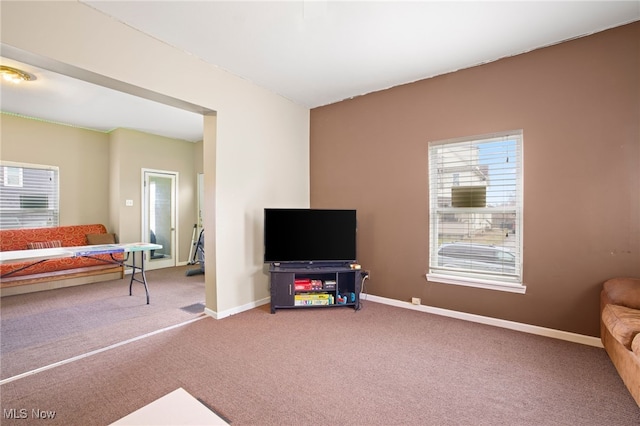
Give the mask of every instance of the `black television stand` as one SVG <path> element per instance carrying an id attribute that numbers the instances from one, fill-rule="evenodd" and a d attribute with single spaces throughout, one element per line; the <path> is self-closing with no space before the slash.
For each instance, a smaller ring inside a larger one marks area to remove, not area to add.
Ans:
<path id="1" fill-rule="evenodd" d="M 316 308 L 325 308 L 350 306 L 356 310 L 360 309 L 361 275 L 361 270 L 352 269 L 348 264 L 340 264 L 334 265 L 305 263 L 307 264 L 271 264 L 269 271 L 270 277 L 271 313 L 275 313 L 277 309 Z"/>

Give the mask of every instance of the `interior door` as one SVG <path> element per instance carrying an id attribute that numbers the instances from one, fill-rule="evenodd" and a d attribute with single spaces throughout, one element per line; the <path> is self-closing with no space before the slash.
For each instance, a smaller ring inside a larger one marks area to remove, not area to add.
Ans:
<path id="1" fill-rule="evenodd" d="M 176 172 L 143 170 L 144 182 L 143 233 L 141 240 L 162 245 L 162 249 L 146 252 L 147 260 L 146 269 L 152 269 L 164 268 L 176 266 L 177 262 L 176 243 L 177 238 L 176 221 L 176 181 L 178 176 Z"/>

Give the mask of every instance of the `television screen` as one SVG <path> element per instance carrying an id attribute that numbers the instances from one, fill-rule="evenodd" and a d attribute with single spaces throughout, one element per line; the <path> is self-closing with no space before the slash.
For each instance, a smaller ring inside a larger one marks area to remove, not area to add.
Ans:
<path id="1" fill-rule="evenodd" d="M 297 262 L 342 262 L 347 263 L 356 261 L 356 210 L 300 209 L 269 209 L 264 210 L 264 263 Z"/>

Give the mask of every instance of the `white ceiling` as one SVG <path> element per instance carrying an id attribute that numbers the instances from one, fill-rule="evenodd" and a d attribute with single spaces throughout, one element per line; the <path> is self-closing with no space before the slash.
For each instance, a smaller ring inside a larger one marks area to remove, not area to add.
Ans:
<path id="1" fill-rule="evenodd" d="M 383 89 L 500 59 L 635 21 L 640 20 L 640 1 L 496 1 L 313 1 L 80 1 L 144 33 L 239 76 L 308 108 L 313 108 Z M 2 87 L 2 110 L 104 130 L 125 127 L 187 140 L 200 140 L 202 136 L 202 118 L 197 114 L 147 102 L 135 97 L 91 87 L 78 88 L 78 81 L 27 66 L 27 70 L 38 76 L 43 90 L 27 95 Z M 59 114 L 54 119 L 43 115 L 53 109 Z M 85 115 L 85 123 L 70 120 Z M 95 121 L 95 117 L 110 121 L 104 124 Z"/>
<path id="2" fill-rule="evenodd" d="M 17 84 L 2 82 L 0 88 L 0 107 L 3 112 L 104 132 L 109 132 L 118 128 L 126 128 L 193 142 L 202 140 L 203 126 L 202 115 L 119 91 L 111 89 L 18 61 L 1 57 L 0 64 L 23 70 L 35 76 L 36 80 Z"/>

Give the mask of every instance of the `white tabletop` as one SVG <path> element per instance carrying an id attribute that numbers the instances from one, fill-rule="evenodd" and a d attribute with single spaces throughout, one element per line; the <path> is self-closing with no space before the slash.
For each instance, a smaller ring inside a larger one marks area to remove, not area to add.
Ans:
<path id="1" fill-rule="evenodd" d="M 100 254 L 108 254 L 162 249 L 163 245 L 138 242 L 137 243 L 111 244 L 62 247 L 56 248 L 34 249 L 7 251 L 0 251 L 0 263 L 11 263 L 21 261 L 33 260 L 34 261 L 58 258 L 88 256 Z"/>
<path id="2" fill-rule="evenodd" d="M 23 260 L 34 260 L 34 261 L 47 259 L 68 257 L 72 257 L 73 253 L 66 247 L 61 247 L 57 248 L 31 249 L 27 250 L 5 251 L 0 251 L 0 263 L 6 263 L 15 262 Z"/>
<path id="3" fill-rule="evenodd" d="M 135 242 L 137 243 L 132 243 L 120 244 L 124 249 L 125 252 L 131 252 L 151 250 L 158 250 L 163 248 L 163 246 L 158 244 L 147 243 L 139 242 Z"/>

